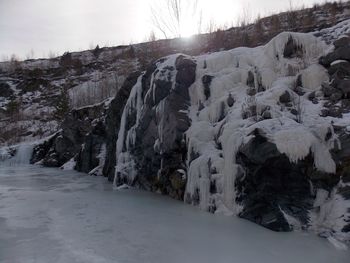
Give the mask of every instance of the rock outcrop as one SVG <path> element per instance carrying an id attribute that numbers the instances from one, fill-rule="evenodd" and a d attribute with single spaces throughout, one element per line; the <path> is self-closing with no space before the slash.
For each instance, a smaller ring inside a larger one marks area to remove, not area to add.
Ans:
<path id="1" fill-rule="evenodd" d="M 62 129 L 42 144 L 35 147 L 33 156 L 30 163 L 36 163 L 40 161 L 43 165 L 51 167 L 59 167 L 77 155 L 79 152 L 84 142 L 85 137 L 94 129 L 98 126 L 98 121 L 104 114 L 106 107 L 104 103 L 97 105 L 74 110 L 70 112 L 64 120 L 61 126 Z"/>
<path id="2" fill-rule="evenodd" d="M 185 160 L 187 150 L 183 135 L 190 126 L 190 121 L 186 113 L 190 104 L 189 88 L 195 80 L 196 64 L 190 57 L 179 55 L 164 59 L 151 66 L 139 79 L 125 107 L 119 132 L 117 144 L 117 152 L 118 160 L 114 183 L 118 185 L 125 183 L 154 191 L 159 191 L 178 199 L 183 199 L 185 180 L 182 175 L 186 169 Z"/>
<path id="3" fill-rule="evenodd" d="M 350 242 L 350 168 L 349 158 L 350 128 L 348 115 L 350 108 L 347 80 L 349 74 L 348 39 L 343 37 L 334 43 L 335 50 L 328 54 L 329 47 L 311 34 L 281 33 L 264 46 L 250 49 L 241 48 L 194 57 L 180 54 L 165 57 L 151 64 L 144 73 L 132 73 L 111 102 L 73 111 L 66 119 L 60 132 L 35 149 L 32 162 L 42 160 L 43 165 L 60 166 L 74 157 L 76 170 L 96 175 L 104 175 L 117 186 L 125 184 L 155 192 L 160 192 L 213 213 L 234 214 L 276 231 L 291 231 L 295 229 L 311 230 L 325 237 L 332 237 L 344 242 Z"/>

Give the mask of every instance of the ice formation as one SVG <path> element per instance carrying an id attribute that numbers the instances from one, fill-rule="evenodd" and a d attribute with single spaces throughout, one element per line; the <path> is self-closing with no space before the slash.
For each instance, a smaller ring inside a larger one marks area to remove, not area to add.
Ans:
<path id="1" fill-rule="evenodd" d="M 0 150 L 2 153 L 0 157 L 0 162 L 3 158 L 3 165 L 16 166 L 22 165 L 29 164 L 31 156 L 32 156 L 33 148 L 35 144 L 33 143 L 22 143 L 24 144 L 20 144 L 10 147 L 13 148 L 15 152 L 15 153 L 14 157 L 8 154 L 9 148 L 5 147 Z"/>
<path id="2" fill-rule="evenodd" d="M 70 104 L 73 108 L 77 108 L 98 103 L 103 101 L 108 98 L 115 96 L 117 90 L 121 85 L 125 79 L 123 76 L 117 76 L 117 74 L 110 73 L 106 74 L 107 73 L 103 74 L 98 71 L 92 73 L 92 79 L 86 82 L 81 83 L 78 85 L 68 90 Z"/>
<path id="3" fill-rule="evenodd" d="M 97 166 L 89 172 L 89 175 L 96 175 L 101 176 L 106 157 L 106 144 L 102 144 L 100 152 L 97 156 L 99 162 L 98 166 Z"/>
<path id="4" fill-rule="evenodd" d="M 146 107 L 145 100 L 152 100 L 155 105 L 156 97 L 156 90 L 158 87 L 154 81 L 167 81 L 174 84 L 175 83 L 176 69 L 174 71 L 177 55 L 172 55 L 157 63 L 158 70 L 153 73 L 151 79 L 150 88 L 146 91 L 142 82 L 143 74 L 139 77 L 136 84 L 132 89 L 124 109 L 121 120 L 117 143 L 116 144 L 116 157 L 117 163 L 114 181 L 114 185 L 118 177 L 125 178 L 130 184 L 134 180 L 137 173 L 133 157 L 130 153 L 130 147 L 135 146 L 136 140 L 136 129 L 137 129 L 141 118 L 143 118 L 142 113 L 143 107 Z M 167 121 L 162 118 L 164 112 L 164 108 L 162 108 L 163 103 L 160 101 L 155 109 L 156 115 L 158 118 L 158 134 L 160 140 L 156 141 L 154 147 L 157 147 L 157 144 L 161 144 L 163 136 L 162 131 Z M 128 120 L 128 114 L 135 113 L 133 120 Z"/>
<path id="5" fill-rule="evenodd" d="M 333 145 L 329 141 L 325 143 L 324 136 L 320 131 L 331 129 L 331 122 L 318 116 L 322 106 L 313 104 L 304 96 L 300 96 L 293 91 L 299 74 L 306 89 L 311 91 L 319 90 L 322 82 L 328 80 L 328 76 L 325 70 L 317 64 L 318 59 L 327 49 L 327 45 L 310 34 L 302 34 L 285 32 L 272 39 L 267 45 L 255 48 L 239 48 L 223 52 L 200 56 L 197 60 L 197 72 L 196 81 L 190 89 L 192 103 L 189 114 L 193 124 L 187 134 L 189 152 L 194 151 L 200 156 L 188 164 L 187 184 L 186 191 L 190 196 L 197 195 L 202 209 L 207 209 L 214 202 L 218 211 L 229 209 L 237 214 L 241 210 L 235 201 L 235 181 L 238 173 L 244 173 L 239 165 L 235 164 L 236 154 L 240 146 L 249 141 L 252 137 L 251 133 L 256 129 L 262 131 L 265 137 L 275 144 L 280 152 L 286 154 L 292 163 L 303 159 L 311 153 L 313 154 L 315 166 L 318 170 L 330 173 L 335 173 L 335 164 L 329 152 Z M 286 92 L 290 95 L 292 107 L 299 110 L 300 119 L 296 119 L 279 100 L 280 96 Z M 286 57 L 284 50 L 289 42 L 297 47 L 296 53 Z M 203 76 L 211 76 L 210 92 L 205 91 L 202 81 Z M 207 193 L 211 181 L 215 181 L 218 189 L 216 194 Z M 264 119 L 262 115 L 264 111 L 269 111 L 273 119 Z M 230 96 L 234 99 L 234 105 L 228 105 L 227 101 Z M 248 112 L 248 118 L 243 118 L 244 111 L 250 111 L 254 107 L 254 112 Z M 248 89 L 253 89 L 253 95 L 246 94 Z M 331 141 L 335 141 L 337 137 L 333 134 Z"/>
<path id="6" fill-rule="evenodd" d="M 190 203 L 197 204 L 204 210 L 237 214 L 243 209 L 236 201 L 235 181 L 245 175 L 245 171 L 236 161 L 236 155 L 240 148 L 254 138 L 254 131 L 258 130 L 267 140 L 275 144 L 279 152 L 286 155 L 293 164 L 310 155 L 313 157 L 315 168 L 321 172 L 336 173 L 336 165 L 329 152 L 338 141 L 331 123 L 332 119 L 319 117 L 324 102 L 314 103 L 307 98 L 311 92 L 319 91 L 323 82 L 328 81 L 328 74 L 318 63 L 319 57 L 325 54 L 329 47 L 324 42 L 310 34 L 284 32 L 277 36 L 264 46 L 253 48 L 241 48 L 198 56 L 194 59 L 197 65 L 195 82 L 189 87 L 190 102 L 188 114 L 192 124 L 185 134 L 187 149 L 187 172 L 180 173 L 186 178 L 185 201 Z M 117 162 L 114 183 L 119 178 L 125 178 L 127 182 L 132 183 L 137 175 L 136 163 L 130 150 L 136 145 L 136 130 L 143 113 L 144 107 L 154 107 L 156 113 L 158 138 L 153 145 L 155 150 L 164 149 L 164 130 L 169 120 L 165 120 L 165 100 L 157 101 L 157 81 L 168 81 L 175 85 L 176 67 L 176 58 L 180 55 L 172 55 L 157 63 L 157 68 L 152 75 L 149 89 L 145 91 L 141 75 L 132 90 L 123 112 L 116 147 Z M 295 90 L 300 80 L 305 90 L 305 95 L 300 95 Z M 150 105 L 145 102 L 150 100 L 154 102 Z M 132 121 L 127 116 L 134 116 Z M 215 192 L 210 190 L 215 185 Z M 284 95 L 285 101 L 280 100 Z"/>

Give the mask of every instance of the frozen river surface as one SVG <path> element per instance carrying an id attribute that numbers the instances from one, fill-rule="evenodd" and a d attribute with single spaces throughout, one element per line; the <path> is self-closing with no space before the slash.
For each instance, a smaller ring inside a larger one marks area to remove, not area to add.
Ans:
<path id="1" fill-rule="evenodd" d="M 91 262 L 184 263 L 220 262 L 241 263 L 313 263 L 332 262 L 337 263 L 350 262 L 350 251 L 338 251 L 327 241 L 311 234 L 299 233 L 275 233 L 239 218 L 214 215 L 200 211 L 196 208 L 160 195 L 133 190 L 113 190 L 111 185 L 104 178 L 92 177 L 73 172 L 29 166 L 14 168 L 0 166 L 0 263 L 14 262 L 57 263 Z"/>

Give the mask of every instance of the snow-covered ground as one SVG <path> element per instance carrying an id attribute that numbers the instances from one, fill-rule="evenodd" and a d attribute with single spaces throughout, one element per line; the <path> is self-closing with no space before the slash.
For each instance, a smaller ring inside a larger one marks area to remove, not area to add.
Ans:
<path id="1" fill-rule="evenodd" d="M 92 177 L 74 172 L 30 166 L 8 167 L 1 165 L 0 173 L 0 262 L 8 263 L 17 262 L 34 263 L 61 262 L 148 262 L 152 263 L 189 262 L 235 262 L 242 263 L 305 262 L 310 263 L 349 262 L 350 252 L 338 250 L 330 243 L 311 234 L 301 233 L 276 233 L 235 217 L 227 217 L 206 213 L 180 202 L 159 195 L 133 190 L 113 190 L 112 186 L 101 177 Z"/>

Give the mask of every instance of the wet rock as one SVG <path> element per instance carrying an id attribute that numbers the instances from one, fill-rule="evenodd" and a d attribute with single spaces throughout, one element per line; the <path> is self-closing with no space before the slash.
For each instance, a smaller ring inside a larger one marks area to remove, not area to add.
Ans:
<path id="1" fill-rule="evenodd" d="M 326 142 L 328 141 L 332 138 L 333 134 L 332 130 L 329 128 L 328 129 L 324 139 Z"/>
<path id="2" fill-rule="evenodd" d="M 247 79 L 246 83 L 248 87 L 255 88 L 255 81 L 254 74 L 250 71 L 249 70 Z"/>
<path id="3" fill-rule="evenodd" d="M 342 181 L 345 183 L 350 183 L 350 165 L 346 165 L 343 169 L 341 176 Z"/>
<path id="4" fill-rule="evenodd" d="M 342 116 L 342 110 L 337 106 L 333 105 L 329 107 L 321 110 L 321 116 L 324 117 L 331 116 L 329 117 L 341 118 Z"/>
<path id="5" fill-rule="evenodd" d="M 337 60 L 350 60 L 350 51 L 349 47 L 345 46 L 344 46 L 337 48 L 335 51 L 330 53 L 325 56 L 320 58 L 320 64 L 325 66 L 327 67 L 332 63 Z"/>
<path id="6" fill-rule="evenodd" d="M 330 100 L 334 102 L 335 102 L 339 101 L 342 97 L 343 96 L 341 92 L 337 91 L 335 92 L 330 96 Z"/>
<path id="7" fill-rule="evenodd" d="M 350 135 L 348 132 L 344 131 L 342 131 L 338 136 L 338 138 L 340 142 L 341 147 L 340 149 L 338 148 L 332 150 L 332 152 L 337 162 L 341 163 L 345 163 L 350 160 L 348 159 L 350 155 Z M 347 171 L 350 171 L 350 168 L 348 168 L 349 170 Z M 350 167 L 350 163 L 349 166 L 347 167 Z"/>
<path id="8" fill-rule="evenodd" d="M 283 55 L 286 58 L 293 58 L 297 57 L 301 58 L 303 55 L 303 47 L 296 42 L 293 38 L 294 37 L 290 36 L 284 48 Z"/>
<path id="9" fill-rule="evenodd" d="M 294 90 L 294 91 L 298 96 L 302 96 L 306 93 L 305 92 L 301 86 L 297 86 Z"/>
<path id="10" fill-rule="evenodd" d="M 346 233 L 350 232 L 350 224 L 347 224 L 347 225 L 343 227 L 342 232 Z"/>
<path id="11" fill-rule="evenodd" d="M 296 109 L 292 109 L 290 110 L 291 114 L 292 114 L 296 116 L 298 115 L 298 111 Z"/>
<path id="12" fill-rule="evenodd" d="M 350 80 L 346 79 L 344 80 L 342 80 L 338 82 L 337 87 L 338 89 L 342 91 L 342 93 L 346 96 L 344 97 L 348 97 L 348 95 L 350 92 Z"/>
<path id="13" fill-rule="evenodd" d="M 343 187 L 342 187 L 338 189 L 338 193 L 346 200 L 350 200 L 350 186 L 345 186 Z"/>
<path id="14" fill-rule="evenodd" d="M 282 103 L 287 103 L 291 102 L 291 96 L 289 92 L 287 91 L 286 91 L 280 96 L 279 101 Z"/>
<path id="15" fill-rule="evenodd" d="M 276 147 L 273 143 L 268 142 L 263 136 L 259 135 L 260 132 L 257 130 L 254 132 L 255 138 L 248 143 L 244 145 L 240 148 L 240 153 L 246 157 L 248 161 L 257 164 L 264 164 L 268 159 L 276 157 L 280 155 Z"/>
<path id="16" fill-rule="evenodd" d="M 335 47 L 335 49 L 342 47 L 348 47 L 350 44 L 350 38 L 347 36 L 343 36 L 341 37 L 335 41 L 334 40 L 333 44 Z"/>
<path id="17" fill-rule="evenodd" d="M 202 77 L 202 81 L 204 89 L 204 94 L 206 98 L 206 100 L 208 100 L 210 96 L 210 85 L 212 81 L 212 80 L 214 77 L 209 75 L 205 75 Z"/>
<path id="18" fill-rule="evenodd" d="M 176 76 L 176 82 L 183 85 L 187 87 L 192 84 L 195 80 L 196 75 L 192 73 L 196 70 L 196 63 L 191 59 L 187 57 L 180 55 L 176 60 L 175 66 L 178 73 Z"/>
<path id="19" fill-rule="evenodd" d="M 295 83 L 296 87 L 303 87 L 302 78 L 302 74 L 299 74 L 296 79 L 296 85 Z"/>
<path id="20" fill-rule="evenodd" d="M 311 180 L 313 185 L 316 189 L 320 188 L 328 191 L 329 192 L 338 184 L 339 180 L 339 176 L 337 176 L 333 174 L 329 174 L 319 171 L 312 169 L 310 173 L 307 175 L 310 179 Z"/>
<path id="21" fill-rule="evenodd" d="M 152 77 L 152 73 L 143 76 L 142 89 L 144 105 L 139 113 L 142 117 L 136 122 L 135 115 L 131 113 L 137 110 L 132 107 L 127 111 L 127 119 L 126 132 L 132 128 L 134 132 L 133 144 L 128 145 L 128 152 L 135 164 L 136 170 L 134 180 L 127 183 L 151 191 L 159 191 L 164 194 L 168 194 L 178 199 L 183 199 L 184 188 L 180 189 L 174 189 L 174 183 L 178 177 L 175 172 L 181 169 L 186 172 L 185 157 L 187 153 L 186 143 L 183 139 L 184 132 L 190 127 L 190 121 L 186 113 L 190 104 L 190 98 L 188 89 L 195 80 L 196 72 L 196 63 L 191 58 L 180 55 L 176 58 L 175 68 L 168 70 L 170 75 L 175 74 L 175 83 L 170 83 L 172 88 L 168 88 L 168 84 L 159 82 L 158 88 L 163 90 L 162 97 L 161 115 L 154 109 L 158 106 L 159 100 L 153 101 L 151 96 L 147 92 L 150 87 L 150 81 Z M 124 175 L 117 175 L 116 184 L 123 184 L 125 179 Z M 156 143 L 158 147 L 154 147 Z"/>
<path id="22" fill-rule="evenodd" d="M 243 209 L 239 216 L 259 224 L 275 231 L 291 231 L 294 227 L 289 225 L 282 212 L 283 211 L 297 219 L 303 224 L 307 224 L 309 210 L 312 206 L 312 198 L 309 188 L 309 182 L 305 172 L 307 167 L 313 167 L 313 163 L 305 161 L 297 164 L 290 163 L 288 158 L 283 154 L 279 153 L 275 145 L 269 142 L 256 131 L 255 138 L 239 149 L 237 156 L 237 162 L 244 167 L 245 175 L 243 179 L 236 181 L 237 199 L 240 204 L 243 205 Z"/>
<path id="23" fill-rule="evenodd" d="M 313 101 L 316 97 L 316 93 L 314 92 L 312 92 L 308 95 L 308 99 L 311 101 Z"/>
<path id="24" fill-rule="evenodd" d="M 323 92 L 325 97 L 330 97 L 332 94 L 337 92 L 337 89 L 336 89 L 332 87 L 327 83 L 323 83 L 322 86 L 322 92 Z"/>
<path id="25" fill-rule="evenodd" d="M 92 129 L 94 125 L 93 121 L 97 119 L 104 114 L 104 103 L 73 110 L 67 115 L 61 125 L 61 131 L 57 133 L 54 137 L 35 148 L 33 153 L 32 162 L 42 161 L 45 166 L 54 167 L 59 167 L 74 157 L 78 154 L 86 137 Z"/>
<path id="26" fill-rule="evenodd" d="M 105 131 L 104 122 L 98 122 L 90 133 L 85 137 L 84 142 L 84 147 L 82 147 L 76 158 L 76 165 L 75 169 L 78 171 L 88 173 L 99 165 L 99 159 L 98 157 L 102 150 L 102 145 L 104 144 L 106 136 Z"/>
<path id="27" fill-rule="evenodd" d="M 132 72 L 127 78 L 124 82 L 122 86 L 118 91 L 115 97 L 112 101 L 107 111 L 105 119 L 106 146 L 106 156 L 105 163 L 103 169 L 103 175 L 107 177 L 109 181 L 113 181 L 115 172 L 116 158 L 116 143 L 120 126 L 120 122 L 122 115 L 123 110 L 132 88 L 136 83 L 138 78 L 141 73 L 139 72 Z"/>
<path id="28" fill-rule="evenodd" d="M 31 164 L 34 164 L 38 162 L 43 160 L 48 154 L 48 153 L 52 147 L 53 143 L 58 135 L 56 133 L 56 135 L 40 144 L 34 147 L 32 155 L 30 161 Z"/>
<path id="29" fill-rule="evenodd" d="M 265 119 L 271 119 L 272 117 L 272 116 L 271 112 L 267 110 L 268 111 L 264 111 L 262 115 L 262 118 Z"/>
<path id="30" fill-rule="evenodd" d="M 252 87 L 251 87 L 247 89 L 247 94 L 248 96 L 252 96 L 256 95 L 256 89 Z"/>
<path id="31" fill-rule="evenodd" d="M 221 102 L 220 107 L 220 114 L 218 120 L 218 122 L 222 121 L 225 117 L 226 116 L 225 111 L 226 106 L 224 102 Z"/>
<path id="32" fill-rule="evenodd" d="M 204 109 L 204 106 L 202 102 L 200 101 L 199 100 L 198 108 L 198 112 L 199 112 Z"/>
<path id="33" fill-rule="evenodd" d="M 350 111 L 350 99 L 342 99 L 341 102 L 341 106 L 344 112 L 345 113 Z"/>
<path id="34" fill-rule="evenodd" d="M 231 107 L 234 105 L 235 101 L 231 93 L 230 93 L 227 99 L 227 104 L 230 108 Z"/>
<path id="35" fill-rule="evenodd" d="M 350 75 L 350 63 L 348 61 L 342 60 L 344 61 L 340 61 L 331 65 L 328 70 L 329 75 L 333 75 L 334 74 L 338 71 L 340 71 L 344 73 L 344 75 Z"/>
<path id="36" fill-rule="evenodd" d="M 267 203 L 266 204 L 260 203 L 255 204 L 246 204 L 246 208 L 239 214 L 240 217 L 251 221 L 267 228 L 274 231 L 288 232 L 293 230 L 292 225 L 291 227 L 285 218 L 284 218 L 283 214 L 278 207 L 274 207 Z"/>

